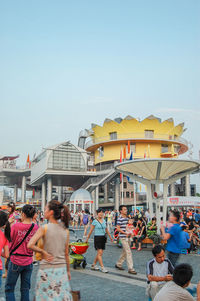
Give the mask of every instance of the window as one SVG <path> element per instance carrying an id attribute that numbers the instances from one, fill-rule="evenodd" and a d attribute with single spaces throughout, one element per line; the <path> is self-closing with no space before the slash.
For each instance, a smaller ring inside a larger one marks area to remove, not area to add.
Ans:
<path id="1" fill-rule="evenodd" d="M 145 138 L 153 138 L 154 136 L 154 130 L 145 130 Z"/>
<path id="2" fill-rule="evenodd" d="M 104 148 L 105 147 L 101 146 L 98 148 L 99 154 L 99 158 L 102 158 L 104 155 Z"/>
<path id="3" fill-rule="evenodd" d="M 130 192 L 128 190 L 126 193 L 126 198 L 129 198 L 130 196 Z"/>
<path id="4" fill-rule="evenodd" d="M 117 140 L 117 132 L 113 132 L 109 133 L 110 137 L 110 140 Z"/>
<path id="5" fill-rule="evenodd" d="M 131 191 L 131 198 L 134 198 L 134 193 L 135 192 Z"/>
<path id="6" fill-rule="evenodd" d="M 124 189 L 127 189 L 127 183 L 125 181 L 123 184 Z"/>
<path id="7" fill-rule="evenodd" d="M 174 151 L 175 153 L 179 153 L 180 149 L 180 146 L 178 145 L 174 145 Z"/>
<path id="8" fill-rule="evenodd" d="M 164 153 L 168 152 L 169 150 L 169 148 L 167 144 L 162 144 L 161 147 L 161 152 Z"/>

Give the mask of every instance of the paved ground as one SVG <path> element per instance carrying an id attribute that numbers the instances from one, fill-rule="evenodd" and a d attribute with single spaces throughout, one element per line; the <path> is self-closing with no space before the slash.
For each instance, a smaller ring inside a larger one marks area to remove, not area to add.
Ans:
<path id="1" fill-rule="evenodd" d="M 103 257 L 105 266 L 109 269 L 109 274 L 104 274 L 100 272 L 92 271 L 89 268 L 95 255 L 95 251 L 93 247 L 92 241 L 86 255 L 88 266 L 85 270 L 81 269 L 75 270 L 71 269 L 72 277 L 71 285 L 73 290 L 81 290 L 81 301 L 111 301 L 109 300 L 119 301 L 123 300 L 130 301 L 139 301 L 148 300 L 145 294 L 145 286 L 146 288 L 145 275 L 146 263 L 152 256 L 151 251 L 146 249 L 140 252 L 133 251 L 133 256 L 135 268 L 139 274 L 135 276 L 128 275 L 127 271 L 119 271 L 114 268 L 115 263 L 120 255 L 121 251 L 116 245 L 108 243 L 108 244 Z M 186 262 L 192 264 L 194 271 L 194 276 L 191 282 L 196 283 L 199 279 L 199 256 L 195 255 L 182 255 L 179 262 Z M 31 299 L 33 301 L 35 283 L 37 275 L 37 267 L 34 267 L 32 278 Z M 19 281 L 16 290 L 16 301 L 20 300 L 20 294 Z M 0 297 L 4 296 L 3 287 L 4 289 L 4 280 L 3 282 Z M 77 231 L 80 237 L 82 235 L 82 231 Z M 123 266 L 127 269 L 126 265 Z"/>

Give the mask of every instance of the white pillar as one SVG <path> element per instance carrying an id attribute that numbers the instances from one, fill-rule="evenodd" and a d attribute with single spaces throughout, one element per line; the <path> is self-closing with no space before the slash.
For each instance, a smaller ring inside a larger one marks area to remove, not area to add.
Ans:
<path id="1" fill-rule="evenodd" d="M 104 186 L 104 202 L 107 203 L 108 203 L 108 186 L 107 182 Z"/>
<path id="2" fill-rule="evenodd" d="M 47 202 L 50 202 L 52 199 L 52 179 L 50 178 L 48 178 L 47 183 Z"/>
<path id="3" fill-rule="evenodd" d="M 99 206 L 99 186 L 97 186 L 95 190 L 95 210 L 97 210 Z"/>
<path id="4" fill-rule="evenodd" d="M 154 216 L 153 211 L 153 207 L 152 192 L 151 185 L 149 182 L 147 185 L 147 198 L 149 206 L 150 218 L 152 218 Z"/>
<path id="5" fill-rule="evenodd" d="M 62 186 L 58 186 L 58 201 L 61 202 L 62 202 L 62 195 L 63 191 Z"/>
<path id="6" fill-rule="evenodd" d="M 94 216 L 95 214 L 95 202 L 96 204 L 95 199 L 95 195 L 96 193 L 94 189 L 91 193 L 92 198 L 93 202 L 92 207 L 92 212 Z"/>
<path id="7" fill-rule="evenodd" d="M 16 203 L 18 199 L 18 188 L 16 184 L 15 183 L 14 190 L 14 203 Z"/>
<path id="8" fill-rule="evenodd" d="M 190 175 L 188 175 L 190 174 L 186 175 L 185 180 L 185 192 L 186 196 L 191 196 L 190 185 Z"/>
<path id="9" fill-rule="evenodd" d="M 118 210 L 119 210 L 120 198 L 120 181 L 121 180 L 117 179 L 115 185 L 115 209 Z"/>
<path id="10" fill-rule="evenodd" d="M 43 212 L 44 214 L 44 211 L 46 203 L 46 182 L 42 182 L 42 198 L 41 209 Z"/>
<path id="11" fill-rule="evenodd" d="M 26 177 L 24 176 L 23 175 L 22 180 L 21 195 L 22 204 L 23 203 L 27 202 L 26 201 Z"/>
<path id="12" fill-rule="evenodd" d="M 175 184 L 176 183 L 172 183 L 171 186 L 171 190 L 170 188 L 171 192 L 171 196 L 175 196 L 176 195 Z"/>
<path id="13" fill-rule="evenodd" d="M 167 204 L 168 188 L 168 184 L 164 183 L 163 184 L 163 223 L 164 227 L 166 225 L 167 213 Z"/>
<path id="14" fill-rule="evenodd" d="M 157 229 L 157 233 L 160 234 L 160 229 L 161 221 L 160 217 L 161 219 L 160 212 L 160 198 L 156 199 L 156 213 Z M 156 183 L 155 186 L 155 191 L 158 193 L 160 190 L 160 185 Z"/>

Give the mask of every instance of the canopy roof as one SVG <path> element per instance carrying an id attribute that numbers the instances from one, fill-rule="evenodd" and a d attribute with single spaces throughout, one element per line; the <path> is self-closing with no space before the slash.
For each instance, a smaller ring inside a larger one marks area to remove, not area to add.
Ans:
<path id="1" fill-rule="evenodd" d="M 188 173 L 188 174 L 200 171 L 200 162 L 196 161 L 187 160 L 173 159 L 166 159 L 146 159 L 132 160 L 117 164 L 115 167 L 117 171 L 127 174 L 127 173 L 135 175 L 149 181 L 155 180 L 158 181 L 165 181 L 176 176 L 180 176 L 180 178 L 186 174 L 184 173 Z"/>

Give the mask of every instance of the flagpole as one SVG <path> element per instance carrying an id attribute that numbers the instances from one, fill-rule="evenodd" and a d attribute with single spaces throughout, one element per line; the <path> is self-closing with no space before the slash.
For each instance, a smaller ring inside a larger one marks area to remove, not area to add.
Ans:
<path id="1" fill-rule="evenodd" d="M 123 173 L 122 176 L 122 180 L 121 185 L 122 183 L 122 190 L 121 188 L 122 194 L 121 203 L 123 206 L 124 202 L 124 191 L 123 178 Z"/>
<path id="2" fill-rule="evenodd" d="M 135 184 L 135 180 L 133 181 L 134 193 L 134 207 L 135 209 L 134 209 L 136 213 L 136 196 Z"/>

